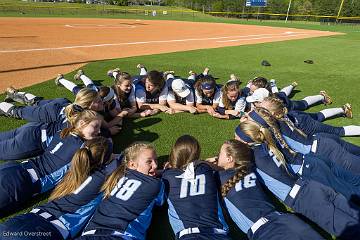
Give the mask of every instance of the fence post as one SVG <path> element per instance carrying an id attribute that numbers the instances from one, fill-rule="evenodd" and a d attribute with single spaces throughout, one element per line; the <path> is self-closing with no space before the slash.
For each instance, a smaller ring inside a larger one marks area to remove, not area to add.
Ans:
<path id="1" fill-rule="evenodd" d="M 288 7 L 287 12 L 285 23 L 287 23 L 290 9 L 291 7 L 292 0 L 290 0 L 289 3 Z"/>
<path id="2" fill-rule="evenodd" d="M 338 22 L 338 19 L 341 13 L 342 8 L 343 6 L 344 0 L 342 0 L 340 6 L 339 10 L 337 15 L 336 22 Z"/>

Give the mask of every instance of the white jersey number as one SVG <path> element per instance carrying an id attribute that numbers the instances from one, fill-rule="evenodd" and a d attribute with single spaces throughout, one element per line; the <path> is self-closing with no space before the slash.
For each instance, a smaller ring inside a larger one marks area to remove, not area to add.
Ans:
<path id="1" fill-rule="evenodd" d="M 197 178 L 190 180 L 186 179 L 182 179 L 181 183 L 180 198 L 184 198 L 188 196 L 188 192 L 189 192 L 189 196 L 193 196 L 200 195 L 205 193 L 205 189 L 206 179 L 204 174 L 202 174 L 197 176 L 195 177 Z"/>
<path id="2" fill-rule="evenodd" d="M 256 175 L 253 173 L 249 173 L 251 174 L 246 175 L 243 180 L 239 181 L 235 186 L 235 189 L 237 192 L 242 190 L 244 188 L 248 188 L 256 186 Z"/>
<path id="3" fill-rule="evenodd" d="M 141 183 L 140 181 L 132 179 L 128 179 L 128 180 L 124 177 L 123 177 L 116 186 L 111 193 L 111 196 L 115 195 L 115 197 L 124 201 L 126 201 L 134 194 L 136 190 L 140 187 Z M 118 187 L 121 186 L 120 188 Z"/>

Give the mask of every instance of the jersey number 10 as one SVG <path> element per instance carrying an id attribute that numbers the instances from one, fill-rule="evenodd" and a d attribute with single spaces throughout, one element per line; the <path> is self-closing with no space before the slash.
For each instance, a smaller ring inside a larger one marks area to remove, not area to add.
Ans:
<path id="1" fill-rule="evenodd" d="M 182 179 L 181 183 L 180 198 L 184 198 L 188 196 L 195 196 L 200 195 L 205 193 L 205 189 L 206 179 L 204 174 L 200 174 L 202 175 L 197 175 L 195 179 L 190 179 L 192 180 L 186 179 Z"/>

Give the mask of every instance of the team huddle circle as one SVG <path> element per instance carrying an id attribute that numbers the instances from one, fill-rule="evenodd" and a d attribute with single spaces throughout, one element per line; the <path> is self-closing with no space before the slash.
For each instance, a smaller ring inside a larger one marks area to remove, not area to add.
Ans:
<path id="1" fill-rule="evenodd" d="M 5 161 L 0 168 L 0 216 L 7 216 L 19 210 L 35 196 L 50 193 L 48 201 L 38 205 L 28 212 L 17 215 L 0 224 L 1 238 L 68 239 L 144 239 L 151 222 L 153 207 L 165 205 L 168 209 L 168 219 L 176 239 L 230 239 L 228 222 L 229 217 L 249 239 L 325 239 L 305 219 L 309 220 L 328 233 L 342 239 L 356 239 L 360 234 L 360 208 L 358 198 L 360 194 L 360 147 L 345 141 L 340 137 L 360 135 L 360 126 L 352 125 L 337 127 L 324 123 L 326 119 L 340 117 L 353 118 L 351 104 L 345 103 L 341 106 L 329 106 L 334 101 L 324 90 L 299 100 L 292 99 L 292 91 L 299 85 L 295 82 L 281 88 L 275 80 L 257 77 L 244 83 L 232 73 L 224 84 L 219 84 L 206 67 L 201 74 L 190 71 L 187 77 L 176 76 L 174 71 L 147 70 L 144 65 L 138 64 L 139 74 L 134 77 L 118 68 L 110 70 L 106 74 L 114 80 L 111 87 L 99 86 L 81 69 L 75 75 L 73 80 L 82 82 L 83 87 L 59 74 L 55 80 L 56 86 L 65 88 L 76 96 L 73 102 L 65 98 L 48 99 L 10 87 L 6 91 L 6 98 L 0 105 L 0 116 L 29 121 L 21 127 L 2 133 L 0 159 Z M 126 147 L 120 154 L 114 154 L 114 144 L 111 138 L 121 131 L 126 123 L 125 118 L 144 118 L 162 113 L 176 114 L 182 112 L 193 114 L 206 114 L 221 121 L 232 120 L 236 123 L 233 139 L 224 139 L 216 156 L 201 160 L 201 147 L 199 141 L 191 135 L 183 135 L 175 140 L 163 169 L 158 166 L 156 148 L 149 142 L 135 142 Z M 270 193 L 282 204 L 291 209 L 293 213 L 280 211 L 273 203 Z M 310 107 L 324 103 L 326 108 L 318 112 L 306 112 Z"/>

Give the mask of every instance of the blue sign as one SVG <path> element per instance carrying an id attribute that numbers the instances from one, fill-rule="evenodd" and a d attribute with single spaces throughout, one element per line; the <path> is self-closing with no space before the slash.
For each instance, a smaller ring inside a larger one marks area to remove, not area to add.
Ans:
<path id="1" fill-rule="evenodd" d="M 246 0 L 246 6 L 249 7 L 247 6 L 260 7 L 266 7 L 267 5 L 267 0 Z"/>

